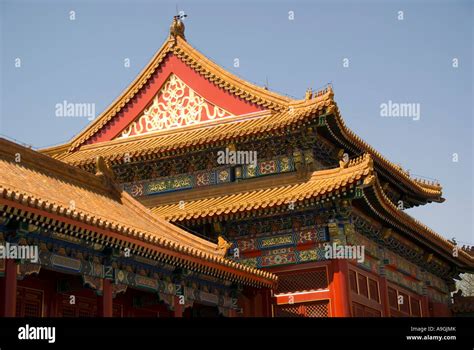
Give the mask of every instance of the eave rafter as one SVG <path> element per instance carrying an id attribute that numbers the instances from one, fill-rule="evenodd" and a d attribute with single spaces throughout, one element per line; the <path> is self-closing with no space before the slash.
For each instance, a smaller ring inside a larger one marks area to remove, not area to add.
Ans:
<path id="1" fill-rule="evenodd" d="M 407 235 L 412 239 L 420 243 L 424 246 L 435 252 L 444 259 L 450 261 L 460 267 L 472 271 L 474 270 L 474 257 L 460 248 L 457 251 L 459 255 L 454 257 L 455 245 L 428 227 L 412 217 L 404 211 L 397 208 L 386 195 L 378 179 L 374 177 L 373 182 L 363 188 L 363 200 L 370 208 L 371 212 L 388 225 Z"/>

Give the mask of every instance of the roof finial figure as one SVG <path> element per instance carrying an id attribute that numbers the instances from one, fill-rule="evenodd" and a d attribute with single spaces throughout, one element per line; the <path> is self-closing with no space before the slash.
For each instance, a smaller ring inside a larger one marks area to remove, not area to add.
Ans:
<path id="1" fill-rule="evenodd" d="M 182 19 L 188 16 L 185 14 L 180 14 L 173 17 L 173 21 L 170 28 L 170 35 L 175 38 L 179 36 L 183 39 L 185 39 L 185 34 L 184 36 L 185 28 L 184 24 L 182 20 Z"/>
<path id="2" fill-rule="evenodd" d="M 305 99 L 307 100 L 311 100 L 313 97 L 313 92 L 311 88 L 308 88 L 306 91 L 305 95 Z"/>

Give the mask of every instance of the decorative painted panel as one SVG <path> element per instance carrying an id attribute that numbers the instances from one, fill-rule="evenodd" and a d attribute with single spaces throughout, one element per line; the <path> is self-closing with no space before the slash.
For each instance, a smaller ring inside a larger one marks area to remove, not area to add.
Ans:
<path id="1" fill-rule="evenodd" d="M 124 130 L 118 138 L 125 138 L 154 132 L 203 123 L 231 116 L 232 114 L 206 100 L 189 87 L 178 77 L 174 74 L 171 74 L 168 79 L 153 100 L 152 104 L 130 125 Z"/>
<path id="2" fill-rule="evenodd" d="M 256 257 L 237 259 L 239 263 L 258 268 L 292 264 L 303 263 L 314 261 L 321 261 L 325 260 L 325 249 L 321 246 L 317 246 L 304 250 L 300 250 L 296 247 L 290 247 L 272 250 L 262 251 L 262 255 Z"/>
<path id="3" fill-rule="evenodd" d="M 423 293 L 423 282 L 409 278 L 403 274 L 399 272 L 395 271 L 391 269 L 385 269 L 385 275 L 387 279 L 388 280 L 399 285 L 408 289 L 420 295 L 424 294 Z"/>
<path id="4" fill-rule="evenodd" d="M 292 158 L 293 157 L 285 156 L 274 159 L 258 161 L 257 162 L 256 166 L 251 164 L 245 165 L 242 166 L 242 178 L 245 179 L 261 176 L 294 171 L 295 169 L 294 162 Z"/>
<path id="5" fill-rule="evenodd" d="M 427 285 L 444 293 L 449 293 L 449 289 L 446 283 L 446 282 L 430 273 L 425 273 L 424 277 Z"/>
<path id="6" fill-rule="evenodd" d="M 290 264 L 294 264 L 302 262 L 325 260 L 325 249 L 321 244 L 329 240 L 327 226 L 312 226 L 290 230 L 286 230 L 286 233 L 276 235 L 268 234 L 262 237 L 238 239 L 234 241 L 234 249 L 238 248 L 239 252 L 238 258 L 233 256 L 234 250 L 230 248 L 230 258 L 233 258 L 243 264 L 255 267 L 265 267 Z M 259 256 L 250 257 L 247 255 L 257 253 Z"/>
<path id="7" fill-rule="evenodd" d="M 377 244 L 373 241 L 354 231 L 352 231 L 351 234 L 347 234 L 347 240 L 348 244 L 354 245 L 363 246 L 365 250 L 365 253 L 370 255 L 375 258 L 379 259 L 383 258 L 380 250 Z"/>
<path id="8" fill-rule="evenodd" d="M 239 239 L 234 241 L 234 248 L 238 248 L 240 253 L 244 253 L 252 251 L 271 249 L 279 247 L 294 246 L 304 244 L 324 242 L 328 241 L 328 237 L 327 228 L 323 226 L 317 227 L 307 227 L 296 230 L 287 230 L 287 233 L 278 235 L 269 235 L 262 237 L 255 238 Z"/>
<path id="9" fill-rule="evenodd" d="M 123 189 L 134 197 L 140 196 L 151 195 L 194 188 L 231 182 L 231 170 L 229 166 L 224 168 L 219 168 L 208 171 L 201 171 L 190 174 L 186 174 L 151 180 L 122 184 Z"/>
<path id="10" fill-rule="evenodd" d="M 402 273 L 406 275 L 421 280 L 421 275 L 419 267 L 396 254 L 392 252 L 385 248 L 384 255 L 384 264 L 395 268 Z"/>

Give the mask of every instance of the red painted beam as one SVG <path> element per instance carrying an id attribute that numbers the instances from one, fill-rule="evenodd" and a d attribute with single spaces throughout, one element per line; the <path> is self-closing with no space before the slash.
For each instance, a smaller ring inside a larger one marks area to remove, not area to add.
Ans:
<path id="1" fill-rule="evenodd" d="M 322 300 L 326 300 L 331 299 L 331 292 L 327 289 L 323 290 L 293 293 L 280 294 L 275 296 L 277 306 L 278 305 L 291 304 L 307 302 Z"/>

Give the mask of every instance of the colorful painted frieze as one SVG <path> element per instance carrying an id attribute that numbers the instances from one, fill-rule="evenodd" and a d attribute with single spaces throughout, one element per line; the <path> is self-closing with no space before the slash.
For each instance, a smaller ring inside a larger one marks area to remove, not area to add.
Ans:
<path id="1" fill-rule="evenodd" d="M 184 190 L 193 188 L 213 185 L 231 182 L 231 171 L 230 167 L 224 167 L 206 171 L 199 171 L 189 174 L 184 174 L 162 178 L 131 183 L 126 183 L 122 184 L 122 188 L 134 197 L 152 195 L 174 191 Z"/>
<path id="2" fill-rule="evenodd" d="M 386 278 L 390 281 L 414 292 L 420 295 L 424 294 L 423 293 L 424 286 L 422 281 L 415 280 L 397 271 L 388 268 L 384 270 Z"/>
<path id="3" fill-rule="evenodd" d="M 317 261 L 321 261 L 325 260 L 325 250 L 323 246 L 318 245 L 304 250 L 298 250 L 297 247 L 290 247 L 271 250 L 262 251 L 260 256 L 248 258 L 236 259 L 239 263 L 253 267 L 261 268 L 264 267 L 272 267 L 276 266 L 294 264 Z"/>
<path id="4" fill-rule="evenodd" d="M 383 262 L 384 264 L 396 269 L 402 273 L 413 278 L 420 280 L 421 278 L 421 271 L 419 267 L 393 252 L 385 248 L 384 253 Z"/>
<path id="5" fill-rule="evenodd" d="M 286 230 L 287 234 L 273 235 L 267 235 L 263 237 L 250 238 L 246 239 L 238 239 L 234 241 L 234 248 L 238 248 L 240 253 L 244 253 L 257 250 L 262 250 L 271 249 L 279 247 L 295 246 L 305 244 L 324 242 L 328 241 L 328 232 L 326 227 L 322 226 L 317 227 L 313 226 L 299 229 L 297 230 Z"/>
<path id="6" fill-rule="evenodd" d="M 353 245 L 359 246 L 363 246 L 364 248 L 365 254 L 367 254 L 377 259 L 381 259 L 382 255 L 378 245 L 373 241 L 354 231 L 351 235 L 347 235 L 347 243 Z"/>
<path id="7" fill-rule="evenodd" d="M 287 156 L 283 156 L 275 159 L 258 161 L 257 160 L 257 164 L 248 164 L 242 166 L 242 178 L 244 179 L 274 174 L 281 173 L 290 172 L 295 170 L 294 163 L 292 157 Z"/>
<path id="8" fill-rule="evenodd" d="M 432 288 L 436 289 L 441 292 L 447 294 L 449 293 L 449 289 L 446 283 L 441 279 L 434 275 L 430 273 L 426 272 L 424 276 L 427 286 L 429 286 Z"/>

